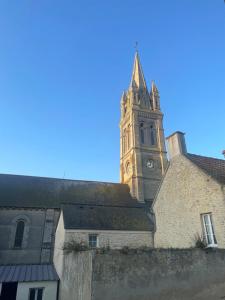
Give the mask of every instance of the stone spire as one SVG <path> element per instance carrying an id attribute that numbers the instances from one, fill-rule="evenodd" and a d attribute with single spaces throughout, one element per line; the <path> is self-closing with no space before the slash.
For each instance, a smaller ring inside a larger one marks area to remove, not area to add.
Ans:
<path id="1" fill-rule="evenodd" d="M 151 89 L 150 94 L 150 99 L 152 106 L 153 110 L 160 110 L 160 99 L 159 92 L 154 81 L 152 81 Z"/>
<path id="2" fill-rule="evenodd" d="M 147 89 L 146 83 L 143 72 L 140 61 L 139 56 L 137 51 L 135 55 L 135 56 L 133 69 L 131 81 L 130 86 L 131 88 L 142 89 Z"/>

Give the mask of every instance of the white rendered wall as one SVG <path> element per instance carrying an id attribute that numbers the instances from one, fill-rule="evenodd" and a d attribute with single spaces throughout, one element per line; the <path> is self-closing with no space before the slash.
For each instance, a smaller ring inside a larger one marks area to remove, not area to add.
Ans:
<path id="1" fill-rule="evenodd" d="M 44 288 L 43 295 L 43 300 L 56 300 L 57 294 L 57 282 L 55 281 L 42 281 L 38 282 L 20 282 L 18 283 L 17 294 L 16 300 L 27 300 L 29 296 L 29 289 L 32 288 Z"/>

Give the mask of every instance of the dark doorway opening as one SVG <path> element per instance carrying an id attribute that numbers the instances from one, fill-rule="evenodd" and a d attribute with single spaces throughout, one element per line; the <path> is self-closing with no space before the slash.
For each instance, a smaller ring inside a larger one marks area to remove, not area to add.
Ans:
<path id="1" fill-rule="evenodd" d="M 2 283 L 2 288 L 0 298 L 0 300 L 16 300 L 17 288 L 18 282 L 12 282 L 8 283 Z"/>

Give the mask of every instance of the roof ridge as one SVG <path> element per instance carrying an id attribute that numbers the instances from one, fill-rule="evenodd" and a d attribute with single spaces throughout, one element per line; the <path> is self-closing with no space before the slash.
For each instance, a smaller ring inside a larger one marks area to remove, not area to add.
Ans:
<path id="1" fill-rule="evenodd" d="M 127 206 L 129 205 L 121 205 L 105 204 L 100 204 L 78 203 L 62 203 L 61 207 L 62 206 L 84 206 L 105 207 L 112 207 L 129 208 L 142 208 L 146 207 L 143 205 L 142 207 L 141 203 L 137 203 L 135 206 L 135 204 L 133 205 Z"/>
<path id="2" fill-rule="evenodd" d="M 190 155 L 194 156 L 199 157 L 210 159 L 221 161 L 224 163 L 225 163 L 225 159 L 222 159 L 208 156 L 200 155 L 191 153 L 187 153 L 186 155 Z"/>
<path id="3" fill-rule="evenodd" d="M 48 179 L 52 180 L 67 181 L 81 182 L 94 183 L 112 184 L 115 185 L 127 185 L 122 183 L 116 182 L 98 181 L 94 180 L 88 180 L 76 179 L 62 178 L 43 176 L 26 175 L 20 174 L 14 174 L 0 173 L 0 176 L 11 176 L 24 177 L 40 179 Z"/>

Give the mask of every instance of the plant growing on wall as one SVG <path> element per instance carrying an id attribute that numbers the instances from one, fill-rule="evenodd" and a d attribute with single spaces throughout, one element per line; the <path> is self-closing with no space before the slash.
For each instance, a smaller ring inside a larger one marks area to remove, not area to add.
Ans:
<path id="1" fill-rule="evenodd" d="M 197 248 L 204 249 L 208 246 L 207 245 L 204 239 L 198 234 L 196 234 L 195 237 L 195 247 Z"/>
<path id="2" fill-rule="evenodd" d="M 89 250 L 89 249 L 88 245 L 84 242 L 83 241 L 79 242 L 78 242 L 74 240 L 70 240 L 72 241 L 66 242 L 64 243 L 63 250 L 67 253 L 76 252 L 80 252 Z"/>

